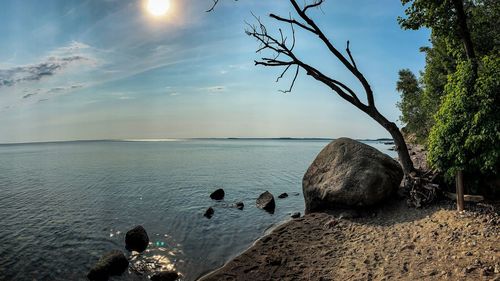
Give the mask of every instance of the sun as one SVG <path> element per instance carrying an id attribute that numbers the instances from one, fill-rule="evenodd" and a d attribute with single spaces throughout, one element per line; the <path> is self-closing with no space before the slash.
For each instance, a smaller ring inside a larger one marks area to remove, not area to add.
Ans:
<path id="1" fill-rule="evenodd" d="M 170 0 L 147 0 L 146 8 L 149 13 L 154 16 L 161 16 L 165 15 L 168 11 L 170 7 Z"/>

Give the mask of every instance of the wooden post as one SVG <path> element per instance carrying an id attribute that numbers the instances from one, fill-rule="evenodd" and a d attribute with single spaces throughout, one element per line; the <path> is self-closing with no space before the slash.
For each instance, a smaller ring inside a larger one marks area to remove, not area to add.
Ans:
<path id="1" fill-rule="evenodd" d="M 457 172 L 456 177 L 456 184 L 457 204 L 457 210 L 459 211 L 463 211 L 464 209 L 464 189 L 463 174 L 463 170 L 462 172 L 461 170 Z"/>

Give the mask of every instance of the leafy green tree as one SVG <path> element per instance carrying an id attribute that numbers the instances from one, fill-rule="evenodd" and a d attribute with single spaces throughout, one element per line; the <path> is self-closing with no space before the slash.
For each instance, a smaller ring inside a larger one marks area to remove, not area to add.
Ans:
<path id="1" fill-rule="evenodd" d="M 405 126 L 404 131 L 414 133 L 418 142 L 420 142 L 425 139 L 428 133 L 425 131 L 427 115 L 422 104 L 422 96 L 423 92 L 415 75 L 408 69 L 399 70 L 399 78 L 396 89 L 401 95 L 401 100 L 397 105 L 402 113 L 400 120 Z"/>
<path id="2" fill-rule="evenodd" d="M 484 56 L 479 65 L 477 77 L 473 82 L 473 68 L 470 62 L 463 62 L 458 65 L 456 73 L 450 75 L 445 90 L 445 97 L 442 105 L 436 116 L 436 125 L 432 128 L 429 138 L 429 161 L 432 166 L 444 172 L 449 181 L 457 171 L 464 170 L 469 173 L 496 176 L 500 167 L 500 116 L 499 112 L 500 108 L 500 59 L 498 55 Z M 467 88 L 473 83 L 472 95 Z"/>
<path id="3" fill-rule="evenodd" d="M 426 55 L 426 63 L 425 68 L 420 77 L 420 86 L 422 90 L 419 102 L 420 107 L 419 112 L 427 112 L 421 115 L 422 119 L 419 123 L 424 127 L 407 126 L 407 132 L 417 135 L 417 140 L 421 143 L 425 143 L 425 139 L 434 123 L 433 114 L 439 110 L 444 96 L 444 87 L 448 82 L 447 77 L 456 72 L 457 62 L 469 59 L 465 42 L 460 26 L 456 8 L 457 1 L 453 0 L 402 0 L 403 5 L 408 5 L 405 12 L 406 18 L 398 18 L 399 22 L 404 29 L 418 29 L 424 27 L 432 29 L 430 41 L 432 46 L 420 48 Z M 473 47 L 474 59 L 493 54 L 498 55 L 500 46 L 500 2 L 495 0 L 467 0 L 462 2 L 467 26 L 467 31 L 472 39 L 469 44 Z M 405 109 L 401 107 L 403 116 L 408 114 Z"/>

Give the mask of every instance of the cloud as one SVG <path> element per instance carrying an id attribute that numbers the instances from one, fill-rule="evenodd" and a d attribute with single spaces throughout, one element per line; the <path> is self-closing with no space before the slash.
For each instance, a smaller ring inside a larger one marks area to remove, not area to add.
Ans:
<path id="1" fill-rule="evenodd" d="M 0 87 L 8 87 L 16 85 L 20 83 L 34 81 L 38 81 L 45 77 L 55 75 L 59 71 L 71 64 L 81 61 L 86 61 L 90 59 L 80 56 L 70 56 L 68 57 L 50 57 L 45 61 L 36 64 L 20 66 L 15 67 L 7 69 L 0 69 Z"/>
<path id="2" fill-rule="evenodd" d="M 200 90 L 205 91 L 207 91 L 211 93 L 222 92 L 226 90 L 226 87 L 221 85 L 217 85 L 219 86 L 215 86 L 200 88 Z"/>
<path id="3" fill-rule="evenodd" d="M 74 85 L 64 86 L 54 87 L 47 90 L 37 89 L 30 93 L 26 90 L 23 92 L 26 93 L 22 98 L 23 99 L 31 98 L 32 97 L 39 94 L 51 94 L 62 93 L 77 89 L 82 88 L 86 85 L 83 84 L 72 84 Z"/>
<path id="4" fill-rule="evenodd" d="M 35 93 L 30 93 L 23 96 L 22 98 L 24 99 L 34 96 L 38 94 L 37 92 L 33 92 Z"/>
<path id="5" fill-rule="evenodd" d="M 56 87 L 49 89 L 46 93 L 50 94 L 55 93 L 65 92 L 71 90 L 75 90 L 81 88 L 82 88 L 86 85 L 79 83 L 81 84 L 75 84 L 68 86 L 62 86 Z"/>
<path id="6" fill-rule="evenodd" d="M 177 96 L 181 94 L 178 92 L 173 92 L 169 94 L 171 95 L 169 96 Z"/>

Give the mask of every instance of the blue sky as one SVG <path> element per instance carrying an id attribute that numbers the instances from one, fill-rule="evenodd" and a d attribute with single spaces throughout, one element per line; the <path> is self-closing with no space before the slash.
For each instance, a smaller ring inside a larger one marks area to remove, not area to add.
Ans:
<path id="1" fill-rule="evenodd" d="M 289 86 L 291 75 L 275 83 L 281 69 L 254 66 L 253 61 L 262 55 L 254 53 L 259 44 L 244 34 L 245 22 L 254 22 L 251 12 L 261 17 L 271 31 L 277 30 L 278 24 L 267 17 L 270 12 L 286 16 L 292 11 L 288 1 L 223 0 L 213 13 L 205 13 L 212 1 L 206 0 L 171 0 L 171 8 L 164 16 L 154 17 L 144 10 L 145 0 L 2 0 L 0 12 L 0 118 L 0 143 L 13 142 L 88 139 L 226 137 L 335 137 L 372 138 L 389 136 L 382 127 L 302 71 L 292 93 L 283 94 L 278 91 Z M 424 56 L 417 50 L 428 43 L 428 31 L 403 31 L 395 19 L 403 14 L 401 3 L 395 0 L 326 0 L 321 10 L 313 10 L 310 14 L 339 50 L 344 50 L 348 39 L 359 68 L 371 83 L 379 111 L 395 122 L 400 114 L 395 105 L 399 98 L 395 88 L 398 70 L 405 67 L 417 72 L 424 67 Z M 361 89 L 356 82 L 316 38 L 304 32 L 297 32 L 297 55 L 338 80 L 344 81 L 355 89 Z"/>

